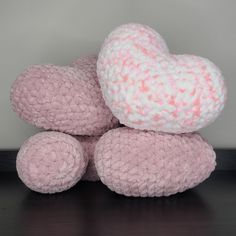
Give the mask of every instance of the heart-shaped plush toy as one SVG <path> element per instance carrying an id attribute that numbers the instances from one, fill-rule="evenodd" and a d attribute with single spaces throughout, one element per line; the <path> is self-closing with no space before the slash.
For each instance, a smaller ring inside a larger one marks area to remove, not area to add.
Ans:
<path id="1" fill-rule="evenodd" d="M 110 34 L 105 41 L 100 52 L 97 64 L 97 71 L 100 84 L 106 104 L 121 123 L 133 128 L 144 130 L 149 130 L 176 133 L 182 133 L 196 131 L 214 121 L 222 110 L 225 102 L 226 94 L 226 90 L 224 84 L 224 80 L 220 71 L 212 62 L 204 58 L 192 55 L 178 55 L 170 54 L 164 40 L 160 35 L 148 26 L 137 24 L 128 24 L 119 27 L 112 32 Z"/>
<path id="2" fill-rule="evenodd" d="M 11 90 L 11 100 L 14 111 L 24 120 L 38 127 L 50 130 L 54 130 L 76 135 L 100 135 L 111 128 L 118 127 L 118 120 L 112 114 L 104 102 L 97 79 L 96 70 L 96 65 L 97 57 L 91 56 L 78 59 L 70 66 L 42 65 L 35 65 L 28 68 L 19 76 L 13 84 Z"/>

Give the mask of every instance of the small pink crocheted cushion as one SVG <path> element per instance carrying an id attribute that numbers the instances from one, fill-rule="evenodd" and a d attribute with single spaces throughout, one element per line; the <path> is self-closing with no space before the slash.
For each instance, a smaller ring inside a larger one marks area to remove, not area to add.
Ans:
<path id="1" fill-rule="evenodd" d="M 87 168 L 85 173 L 83 177 L 82 176 L 82 180 L 92 181 L 96 181 L 100 180 L 100 179 L 97 173 L 94 161 L 94 152 L 96 144 L 100 138 L 102 136 L 76 136 L 75 138 L 80 142 L 83 148 L 84 157 L 88 160 L 89 160 Z"/>
<path id="2" fill-rule="evenodd" d="M 81 59 L 77 63 L 77 67 L 63 67 L 51 65 L 37 65 L 29 67 L 25 72 L 20 75 L 14 83 L 11 90 L 11 100 L 14 111 L 24 120 L 36 126 L 49 130 L 54 130 L 76 135 L 98 135 L 102 134 L 109 129 L 118 125 L 118 120 L 112 114 L 105 104 L 95 75 L 96 73 L 94 57 Z"/>
<path id="3" fill-rule="evenodd" d="M 22 146 L 17 156 L 16 166 L 18 174 L 23 183 L 31 189 L 38 192 L 45 193 L 52 193 L 64 191 L 70 188 L 79 181 L 85 172 L 89 160 L 83 155 L 83 149 L 80 143 L 76 139 L 69 135 L 58 132 L 41 132 L 29 138 Z"/>
<path id="4" fill-rule="evenodd" d="M 169 54 L 167 46 L 161 36 L 150 27 L 138 24 L 127 24 L 119 27 L 112 32 L 106 39 L 99 54 L 97 65 L 97 72 L 103 95 L 107 105 L 122 124 L 134 128 L 144 130 L 162 131 L 172 133 L 182 133 L 196 131 L 214 121 L 222 110 L 225 102 L 226 90 L 224 84 L 224 80 L 219 69 L 211 62 L 207 59 L 192 55 L 179 55 Z"/>
<path id="5" fill-rule="evenodd" d="M 185 134 L 181 135 L 161 134 L 150 131 L 144 131 L 136 130 L 124 127 L 111 130 L 104 134 L 97 143 L 95 150 L 95 163 L 98 174 L 102 182 L 115 192 L 129 196 L 153 197 L 154 196 L 168 196 L 175 193 L 182 192 L 197 185 L 206 179 L 214 169 L 216 164 L 215 159 L 215 154 L 211 146 L 204 141 L 199 134 Z"/>

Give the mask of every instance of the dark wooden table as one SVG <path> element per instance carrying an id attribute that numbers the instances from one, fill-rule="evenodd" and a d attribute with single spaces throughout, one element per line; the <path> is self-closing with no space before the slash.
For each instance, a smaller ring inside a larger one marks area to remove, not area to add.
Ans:
<path id="1" fill-rule="evenodd" d="M 63 193 L 51 195 L 44 195 L 35 193 L 27 189 L 19 180 L 14 172 L 10 173 L 0 173 L 0 236 L 14 235 L 35 236 L 45 236 L 49 235 L 61 236 L 79 235 L 87 236 L 91 235 L 106 236 L 117 236 L 162 235 L 166 236 L 171 235 L 197 235 L 195 236 L 223 235 L 227 236 L 236 235 L 236 171 L 215 171 L 209 179 L 194 189 L 170 197 L 154 198 L 129 198 L 115 194 L 108 189 L 100 182 L 95 183 L 81 182 L 69 191 Z"/>

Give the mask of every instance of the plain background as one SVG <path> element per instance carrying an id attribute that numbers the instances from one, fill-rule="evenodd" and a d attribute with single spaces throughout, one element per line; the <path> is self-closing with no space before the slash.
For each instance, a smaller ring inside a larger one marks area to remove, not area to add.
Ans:
<path id="1" fill-rule="evenodd" d="M 225 77 L 228 90 L 228 100 L 224 111 L 214 124 L 200 131 L 203 136 L 217 148 L 236 148 L 236 130 L 235 126 L 236 114 L 236 82 L 235 78 L 236 72 L 236 1 L 232 0 L 127 0 L 48 0 L 41 1 L 29 0 L 16 1 L 12 0 L 0 0 L 0 7 L 0 127 L 0 149 L 17 148 L 30 136 L 39 130 L 20 120 L 12 110 L 9 100 L 10 87 L 17 75 L 31 64 L 40 64 L 51 63 L 61 65 L 69 64 L 79 56 L 98 53 L 101 44 L 108 33 L 115 27 L 123 23 L 134 22 L 148 24 L 159 32 L 166 40 L 172 53 L 187 53 L 196 54 L 210 59 L 220 67 Z"/>

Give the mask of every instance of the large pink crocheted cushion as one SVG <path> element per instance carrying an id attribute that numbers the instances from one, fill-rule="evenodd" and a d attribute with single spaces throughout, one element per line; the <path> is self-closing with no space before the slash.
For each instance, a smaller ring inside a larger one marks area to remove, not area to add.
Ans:
<path id="1" fill-rule="evenodd" d="M 192 55 L 179 55 L 169 54 L 168 50 L 164 41 L 159 34 L 147 26 L 136 24 L 127 24 L 119 27 L 109 34 L 103 45 L 99 54 L 97 65 L 97 71 L 99 80 L 105 101 L 108 106 L 121 123 L 133 128 L 144 130 L 160 131 L 174 133 L 182 133 L 196 131 L 214 121 L 222 110 L 225 102 L 226 90 L 224 84 L 224 80 L 220 71 L 214 64 L 207 59 Z"/>
<path id="2" fill-rule="evenodd" d="M 96 60 L 92 57 L 80 59 L 74 67 L 65 67 L 50 65 L 37 65 L 29 67 L 25 72 L 20 75 L 14 83 L 11 90 L 11 100 L 14 111 L 23 119 L 28 122 L 44 129 L 60 131 L 75 135 L 99 135 L 113 127 L 117 127 L 118 121 L 112 114 L 104 102 L 100 88 L 97 82 L 96 73 Z"/>
<path id="3" fill-rule="evenodd" d="M 50 131 L 52 132 L 41 132 L 29 138 L 23 145 L 18 153 L 16 164 L 18 174 L 20 178 L 26 186 L 35 191 L 43 193 L 51 193 L 60 192 L 69 189 L 78 182 L 85 173 L 88 161 L 83 153 L 83 149 L 79 141 L 69 135 L 58 132 Z"/>
<path id="4" fill-rule="evenodd" d="M 214 169 L 216 164 L 215 159 L 215 154 L 211 146 L 204 141 L 199 134 L 181 134 L 183 135 L 160 134 L 156 132 L 136 130 L 124 127 L 111 130 L 104 134 L 98 142 L 95 149 L 95 163 L 98 174 L 102 182 L 115 192 L 129 196 L 153 197 L 154 196 L 168 196 L 175 193 L 184 191 L 197 185 L 206 179 Z"/>

